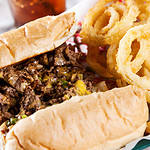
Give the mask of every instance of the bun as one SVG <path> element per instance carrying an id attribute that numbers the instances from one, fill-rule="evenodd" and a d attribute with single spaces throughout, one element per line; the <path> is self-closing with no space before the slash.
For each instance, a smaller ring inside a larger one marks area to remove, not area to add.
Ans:
<path id="1" fill-rule="evenodd" d="M 19 121 L 15 126 L 11 129 L 6 138 L 6 145 L 5 150 L 116 150 L 120 148 L 131 141 L 139 137 L 143 136 L 146 126 L 146 122 L 148 119 L 148 109 L 145 96 L 145 92 L 137 87 L 132 86 L 128 86 L 123 88 L 117 88 L 109 91 L 96 93 L 91 94 L 87 96 L 77 96 L 70 99 L 70 100 L 39 111 L 27 118 Z"/>
<path id="2" fill-rule="evenodd" d="M 64 13 L 58 16 L 49 16 L 41 18 L 26 24 L 23 26 L 19 28 L 0 35 L 0 68 L 19 62 L 31 57 L 35 56 L 54 49 L 62 44 L 71 36 L 76 32 L 77 28 L 75 21 L 75 13 Z"/>

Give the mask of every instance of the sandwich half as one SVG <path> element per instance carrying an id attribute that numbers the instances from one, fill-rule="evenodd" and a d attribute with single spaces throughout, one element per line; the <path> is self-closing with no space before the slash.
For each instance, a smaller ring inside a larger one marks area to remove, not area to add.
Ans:
<path id="1" fill-rule="evenodd" d="M 148 108 L 146 103 L 145 94 L 141 89 L 131 86 L 121 88 L 117 88 L 109 91 L 96 93 L 91 94 L 87 96 L 80 96 L 72 97 L 69 101 L 46 108 L 47 109 L 40 110 L 29 117 L 25 119 L 19 121 L 9 132 L 6 137 L 6 141 L 4 150 L 70 150 L 118 150 L 126 144 L 135 139 L 139 137 L 142 137 L 146 127 L 146 122 L 148 119 Z"/>
<path id="2" fill-rule="evenodd" d="M 29 23 L 19 28 L 0 35 L 0 122 L 1 126 L 0 131 L 0 136 L 1 150 L 87 150 L 117 150 L 129 142 L 139 137 L 143 136 L 148 118 L 148 109 L 144 91 L 134 86 L 130 86 L 123 88 L 118 88 L 105 92 L 96 92 L 97 90 L 95 79 L 97 76 L 89 67 L 81 62 L 85 59 L 85 55 L 80 51 L 79 47 L 72 46 L 65 43 L 67 39 L 74 35 L 78 28 L 76 24 L 75 13 L 65 13 L 58 16 L 48 16 Z"/>

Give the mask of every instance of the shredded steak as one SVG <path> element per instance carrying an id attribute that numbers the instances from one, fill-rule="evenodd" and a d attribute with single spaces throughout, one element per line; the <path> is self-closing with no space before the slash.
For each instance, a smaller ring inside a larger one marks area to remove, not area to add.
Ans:
<path id="1" fill-rule="evenodd" d="M 24 115 L 24 114 L 28 116 L 41 109 L 54 104 L 62 102 L 69 99 L 73 96 L 78 95 L 85 95 L 95 91 L 93 84 L 94 85 L 93 81 L 96 75 L 91 71 L 86 69 L 79 60 L 84 58 L 84 54 L 78 50 L 77 54 L 75 51 L 75 47 L 68 45 L 64 44 L 58 48 L 54 51 L 46 53 L 36 57 L 17 64 L 6 67 L 0 70 L 0 75 L 1 79 L 0 86 L 0 124 L 9 119 L 16 116 L 20 115 Z"/>

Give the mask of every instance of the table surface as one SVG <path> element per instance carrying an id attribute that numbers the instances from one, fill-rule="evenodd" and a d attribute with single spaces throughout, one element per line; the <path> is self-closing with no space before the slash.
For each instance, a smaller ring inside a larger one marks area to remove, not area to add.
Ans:
<path id="1" fill-rule="evenodd" d="M 0 0 L 0 33 L 6 32 L 7 31 L 13 28 L 14 26 L 14 21 L 9 8 L 8 4 L 8 0 Z M 67 9 L 68 8 L 70 8 L 82 0 L 66 0 Z"/>

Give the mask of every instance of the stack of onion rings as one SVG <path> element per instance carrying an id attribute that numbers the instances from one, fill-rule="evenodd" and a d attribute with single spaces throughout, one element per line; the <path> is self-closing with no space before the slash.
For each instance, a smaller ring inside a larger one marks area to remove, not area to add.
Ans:
<path id="1" fill-rule="evenodd" d="M 89 49 L 89 53 L 92 53 L 93 49 L 92 47 L 98 51 L 98 47 L 100 46 L 109 45 L 110 47 L 107 52 L 106 54 L 107 56 L 105 61 L 106 63 L 105 67 L 103 67 L 103 63 L 101 60 L 97 60 L 94 58 L 96 64 L 100 63 L 99 64 L 99 70 L 101 69 L 104 71 L 99 71 L 101 76 L 108 77 L 108 74 L 116 74 L 117 76 L 115 69 L 116 65 L 116 61 L 115 57 L 117 52 L 118 45 L 120 40 L 129 29 L 133 26 L 135 21 L 137 20 L 137 16 L 139 15 L 139 10 L 134 0 L 126 0 L 125 3 L 120 2 L 116 0 L 106 0 L 102 1 L 99 1 L 89 12 L 85 18 L 82 28 L 81 33 L 82 39 L 83 37 L 83 42 L 88 43 L 86 44 L 90 45 Z M 91 60 L 90 55 L 88 58 Z"/>
<path id="2" fill-rule="evenodd" d="M 116 78 L 116 83 L 120 86 L 118 87 L 125 86 L 128 84 L 132 84 L 140 87 L 146 90 L 148 101 L 150 104 L 150 60 L 149 62 L 150 54 L 150 0 L 100 0 L 88 13 L 83 23 L 81 32 L 81 36 L 84 42 L 89 45 L 88 55 L 87 59 L 89 63 L 97 73 L 104 77 L 111 78 Z M 99 51 L 99 47 L 104 47 L 107 45 L 108 49 L 102 52 Z"/>

